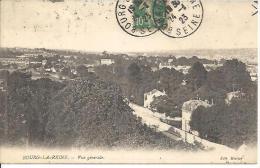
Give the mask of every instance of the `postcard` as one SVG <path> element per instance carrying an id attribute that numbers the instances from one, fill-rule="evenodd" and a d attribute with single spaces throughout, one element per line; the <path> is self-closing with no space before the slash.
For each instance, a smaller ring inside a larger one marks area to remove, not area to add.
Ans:
<path id="1" fill-rule="evenodd" d="M 257 46 L 258 0 L 253 0 L 0 0 L 0 163 L 163 163 L 197 163 L 246 164 L 257 163 L 257 101 L 258 61 Z"/>

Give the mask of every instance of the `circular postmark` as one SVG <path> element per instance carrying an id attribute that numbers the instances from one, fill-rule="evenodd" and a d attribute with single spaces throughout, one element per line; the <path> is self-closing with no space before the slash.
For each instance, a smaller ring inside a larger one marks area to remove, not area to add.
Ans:
<path id="1" fill-rule="evenodd" d="M 202 22 L 203 18 L 203 8 L 202 4 L 200 0 L 164 0 L 165 4 L 166 19 L 166 23 L 165 25 L 160 27 L 158 26 L 161 32 L 166 35 L 173 38 L 183 38 L 188 36 L 194 33 L 200 26 Z M 158 1 L 162 1 L 160 0 L 155 0 Z"/>
<path id="2" fill-rule="evenodd" d="M 143 37 L 148 36 L 155 33 L 158 29 L 157 27 L 156 29 L 156 25 L 153 20 L 153 1 L 149 0 L 118 0 L 116 4 L 116 10 L 115 10 L 117 22 L 124 31 L 129 34 L 136 37 Z"/>

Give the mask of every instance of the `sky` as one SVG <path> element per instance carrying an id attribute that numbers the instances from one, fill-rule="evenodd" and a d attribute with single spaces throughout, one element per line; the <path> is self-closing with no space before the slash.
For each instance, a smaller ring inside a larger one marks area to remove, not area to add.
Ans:
<path id="1" fill-rule="evenodd" d="M 115 11 L 116 0 L 64 0 L 64 2 L 58 2 L 54 3 L 47 0 L 1 0 L 1 11 L 0 47 L 18 47 L 41 48 L 64 49 L 71 49 L 89 51 L 101 51 L 122 52 L 126 51 L 131 52 L 169 51 L 176 50 L 201 49 L 257 48 L 257 16 L 251 16 L 254 11 L 252 5 L 252 0 L 202 0 L 204 12 L 204 17 L 201 25 L 197 31 L 191 35 L 185 38 L 171 38 L 164 35 L 160 32 L 157 32 L 151 36 L 139 38 L 131 36 L 123 31 L 118 24 L 116 20 Z"/>

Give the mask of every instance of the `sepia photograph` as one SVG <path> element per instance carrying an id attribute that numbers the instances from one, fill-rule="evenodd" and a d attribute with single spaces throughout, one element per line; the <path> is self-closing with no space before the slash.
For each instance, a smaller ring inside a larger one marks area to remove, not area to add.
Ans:
<path id="1" fill-rule="evenodd" d="M 202 0 L 0 0 L 0 163 L 163 163 L 197 163 L 246 164 L 257 163 L 258 89 L 258 54 L 257 37 L 258 1 L 250 0 L 224 0 L 220 1 Z"/>

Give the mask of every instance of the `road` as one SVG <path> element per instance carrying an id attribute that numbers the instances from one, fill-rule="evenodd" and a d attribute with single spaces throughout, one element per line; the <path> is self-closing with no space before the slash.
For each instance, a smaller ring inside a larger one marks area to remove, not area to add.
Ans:
<path id="1" fill-rule="evenodd" d="M 158 132 L 161 132 L 168 137 L 174 140 L 182 140 L 189 143 L 193 144 L 195 140 L 196 141 L 197 141 L 204 145 L 206 149 L 214 149 L 218 151 L 223 151 L 223 150 L 227 151 L 234 152 L 235 150 L 228 147 L 227 146 L 211 142 L 207 140 L 201 138 L 190 133 L 184 131 L 180 129 L 167 124 L 159 120 L 161 119 L 158 116 L 158 114 L 156 115 L 150 110 L 141 106 L 137 105 L 133 103 L 129 103 L 129 106 L 134 110 L 133 113 L 134 114 L 137 116 L 142 118 L 142 122 L 146 124 L 151 128 L 156 128 L 157 133 Z M 180 134 L 176 136 L 176 133 Z"/>

